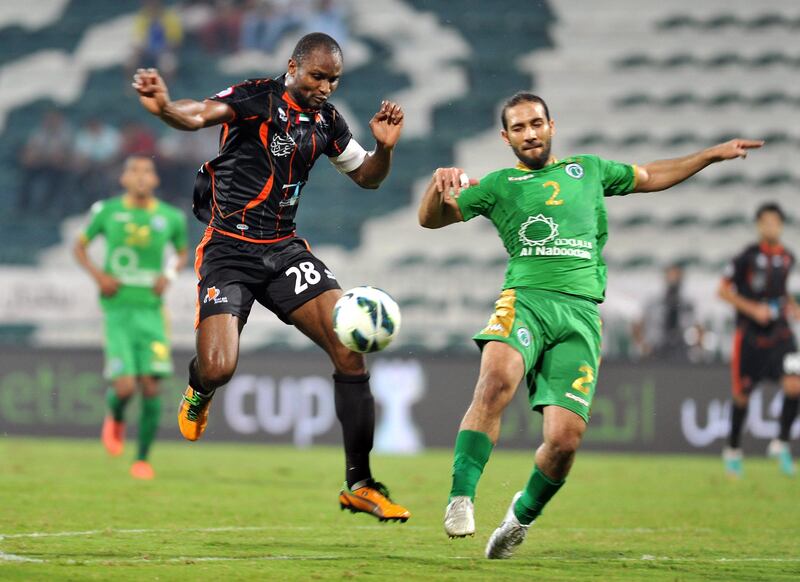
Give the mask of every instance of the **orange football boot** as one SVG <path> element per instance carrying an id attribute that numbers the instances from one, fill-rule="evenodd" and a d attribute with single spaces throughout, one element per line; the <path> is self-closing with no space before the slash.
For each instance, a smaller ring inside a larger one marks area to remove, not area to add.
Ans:
<path id="1" fill-rule="evenodd" d="M 102 427 L 101 438 L 103 444 L 109 455 L 118 456 L 122 454 L 124 445 L 125 424 L 114 420 L 112 416 L 106 416 Z"/>
<path id="2" fill-rule="evenodd" d="M 185 391 L 182 396 L 177 417 L 180 431 L 184 438 L 190 441 L 196 441 L 201 437 L 207 425 L 211 396 L 204 396 L 195 391 L 190 385 Z"/>
<path id="3" fill-rule="evenodd" d="M 151 480 L 156 476 L 152 467 L 147 461 L 139 460 L 132 465 L 130 471 L 131 476 L 136 479 L 145 480 Z"/>
<path id="4" fill-rule="evenodd" d="M 352 490 L 345 484 L 339 495 L 339 503 L 342 510 L 348 509 L 352 513 L 363 512 L 373 515 L 382 522 L 389 521 L 395 521 L 406 522 L 411 516 L 410 512 L 390 499 L 388 489 L 381 483 L 370 480 L 364 485 Z"/>

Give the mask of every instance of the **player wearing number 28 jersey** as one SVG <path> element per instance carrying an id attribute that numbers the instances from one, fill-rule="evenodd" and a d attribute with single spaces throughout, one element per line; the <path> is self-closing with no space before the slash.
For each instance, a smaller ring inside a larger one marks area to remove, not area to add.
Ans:
<path id="1" fill-rule="evenodd" d="M 153 69 L 138 71 L 133 82 L 144 107 L 173 127 L 189 131 L 213 125 L 221 125 L 219 156 L 201 167 L 195 185 L 194 212 L 208 227 L 197 249 L 195 264 L 198 278 L 197 317 L 197 356 L 190 361 L 189 380 L 178 415 L 181 432 L 189 440 L 198 440 L 205 428 L 213 392 L 232 378 L 238 360 L 239 335 L 256 300 L 285 322 L 298 328 L 328 353 L 334 366 L 335 408 L 343 428 L 346 464 L 346 483 L 339 495 L 340 507 L 369 513 L 382 520 L 407 520 L 410 512 L 390 500 L 386 487 L 372 479 L 369 462 L 374 430 L 374 404 L 364 357 L 343 347 L 333 330 L 332 310 L 342 292 L 332 272 L 312 252 L 305 241 L 296 237 L 294 221 L 304 186 L 317 159 L 325 154 L 339 171 L 364 188 L 376 189 L 389 173 L 393 149 L 403 126 L 403 111 L 398 105 L 385 100 L 369 124 L 377 146 L 368 154 L 352 136 L 344 119 L 327 99 L 338 86 L 343 66 L 342 50 L 333 38 L 314 32 L 302 38 L 295 47 L 285 74 L 275 79 L 252 80 L 230 87 L 203 101 L 171 100 L 162 77 Z"/>
<path id="2" fill-rule="evenodd" d="M 482 351 L 481 370 L 471 405 L 463 419 L 456 440 L 451 493 L 445 516 L 445 531 L 451 538 L 474 534 L 475 529 L 473 503 L 480 475 L 498 438 L 501 415 L 522 379 L 526 379 L 531 407 L 544 415 L 544 442 L 536 452 L 535 467 L 524 490 L 516 494 L 503 521 L 490 538 L 485 555 L 490 558 L 508 558 L 525 537 L 527 529 L 564 483 L 589 419 L 600 359 L 600 323 L 597 305 L 605 299 L 606 267 L 601 254 L 608 235 L 604 196 L 663 190 L 688 178 L 713 162 L 746 156 L 746 149 L 763 145 L 760 141 L 734 140 L 685 157 L 637 166 L 607 161 L 592 155 L 572 156 L 559 161 L 550 154 L 555 125 L 543 100 L 534 94 L 520 93 L 508 100 L 502 112 L 502 136 L 519 160 L 516 166 L 491 173 L 479 181 L 470 181 L 461 168 L 439 168 L 434 175 L 420 205 L 419 218 L 423 227 L 438 228 L 484 215 L 494 224 L 509 255 L 504 288 L 486 327 L 474 337 Z"/>

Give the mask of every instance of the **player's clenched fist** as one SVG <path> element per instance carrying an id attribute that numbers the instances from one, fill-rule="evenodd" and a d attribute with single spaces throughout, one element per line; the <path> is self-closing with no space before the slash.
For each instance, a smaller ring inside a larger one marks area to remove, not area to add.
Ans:
<path id="1" fill-rule="evenodd" d="M 147 69 L 137 69 L 133 79 L 132 87 L 138 92 L 141 104 L 151 113 L 155 115 L 160 115 L 164 108 L 170 101 L 168 90 L 165 82 L 156 69 L 151 68 Z"/>

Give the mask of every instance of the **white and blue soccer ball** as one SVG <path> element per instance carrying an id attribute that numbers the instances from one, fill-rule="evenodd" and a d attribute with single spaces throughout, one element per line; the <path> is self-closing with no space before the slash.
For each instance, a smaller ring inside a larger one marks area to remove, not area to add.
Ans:
<path id="1" fill-rule="evenodd" d="M 393 340 L 399 331 L 401 320 L 400 309 L 395 300 L 385 292 L 377 288 L 369 286 L 362 286 L 347 290 L 334 306 L 333 317 L 334 329 L 342 344 L 354 352 L 365 353 L 380 351 L 387 347 Z"/>

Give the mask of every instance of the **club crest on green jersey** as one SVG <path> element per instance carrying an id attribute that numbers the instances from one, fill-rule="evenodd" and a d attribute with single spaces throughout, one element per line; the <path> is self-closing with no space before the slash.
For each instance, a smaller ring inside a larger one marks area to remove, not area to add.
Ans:
<path id="1" fill-rule="evenodd" d="M 519 238 L 522 243 L 527 246 L 542 246 L 554 240 L 558 235 L 558 226 L 551 217 L 546 217 L 541 213 L 535 216 L 530 216 L 521 226 L 518 232 Z"/>
<path id="2" fill-rule="evenodd" d="M 576 163 L 571 163 L 566 165 L 565 172 L 571 177 L 575 179 L 581 179 L 584 175 L 584 169 L 580 164 Z"/>

